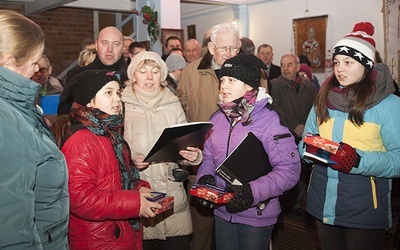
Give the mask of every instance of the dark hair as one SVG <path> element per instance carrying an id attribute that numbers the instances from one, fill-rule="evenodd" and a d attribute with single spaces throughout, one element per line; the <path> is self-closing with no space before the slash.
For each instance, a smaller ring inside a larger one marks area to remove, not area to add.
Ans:
<path id="1" fill-rule="evenodd" d="M 181 48 L 172 48 L 169 53 L 168 55 L 170 55 L 172 51 L 178 51 L 182 52 L 183 55 L 183 52 Z"/>
<path id="2" fill-rule="evenodd" d="M 366 109 L 366 104 L 369 99 L 374 92 L 374 87 L 375 85 L 373 81 L 370 77 L 370 71 L 364 67 L 364 72 L 362 80 L 346 87 L 347 93 L 352 93 L 353 95 L 350 101 L 349 113 L 348 118 L 354 125 L 361 126 L 363 123 L 363 116 Z M 325 84 L 323 84 L 315 99 L 316 116 L 319 124 L 326 122 L 330 118 L 327 107 L 328 99 L 328 92 L 334 88 L 339 86 L 339 83 L 336 77 L 332 74 Z"/>
<path id="3" fill-rule="evenodd" d="M 134 48 L 142 48 L 146 50 L 147 50 L 146 46 L 143 43 L 139 42 L 132 42 L 129 46 L 128 52 L 129 51 L 131 53 L 133 53 Z"/>
<path id="4" fill-rule="evenodd" d="M 241 39 L 240 37 L 241 45 L 240 52 L 238 53 L 242 53 L 253 54 L 254 56 L 255 49 L 255 45 L 253 41 L 247 37 L 242 37 Z"/>
<path id="5" fill-rule="evenodd" d="M 379 51 L 375 50 L 375 63 L 383 63 L 383 61 L 380 55 Z"/>
<path id="6" fill-rule="evenodd" d="M 300 64 L 306 64 L 310 67 L 311 67 L 311 63 L 306 55 L 299 55 Z"/>
<path id="7" fill-rule="evenodd" d="M 71 135 L 72 134 L 71 129 L 72 119 L 70 115 L 62 115 L 57 118 L 57 119 L 53 124 L 51 127 L 52 132 L 53 132 L 58 148 L 61 149 L 65 142 Z"/>
<path id="8" fill-rule="evenodd" d="M 270 47 L 272 50 L 272 46 L 271 46 L 268 44 L 263 44 L 259 46 L 257 50 L 257 53 L 259 53 L 261 48 L 266 48 Z"/>
<path id="9" fill-rule="evenodd" d="M 180 38 L 176 36 L 171 36 L 167 38 L 165 42 L 165 47 L 168 47 L 168 44 L 170 40 L 179 40 L 179 41 L 182 46 L 182 42 Z"/>
<path id="10" fill-rule="evenodd" d="M 85 39 L 81 44 L 80 49 L 81 51 L 85 49 L 86 47 L 86 46 L 90 45 L 95 44 L 95 40 L 91 39 Z"/>

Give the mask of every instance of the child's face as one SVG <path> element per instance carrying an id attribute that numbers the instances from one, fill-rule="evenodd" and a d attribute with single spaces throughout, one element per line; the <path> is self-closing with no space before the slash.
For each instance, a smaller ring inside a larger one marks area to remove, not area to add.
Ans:
<path id="1" fill-rule="evenodd" d="M 109 82 L 98 91 L 96 95 L 91 101 L 88 105 L 94 108 L 97 108 L 106 113 L 111 115 L 118 114 L 120 113 L 122 105 L 120 97 L 120 88 L 119 83 L 115 81 L 110 81 L 112 82 Z"/>
<path id="2" fill-rule="evenodd" d="M 223 103 L 231 102 L 243 96 L 247 92 L 253 89 L 251 87 L 243 82 L 235 78 L 227 76 L 223 76 L 220 80 L 221 81 L 220 86 L 220 92 L 222 99 Z"/>
<path id="3" fill-rule="evenodd" d="M 340 54 L 335 56 L 334 61 L 334 71 L 335 75 L 341 86 L 348 86 L 358 82 L 363 78 L 364 72 L 364 66 L 360 63 L 354 59 L 348 56 L 342 55 L 341 56 Z"/>

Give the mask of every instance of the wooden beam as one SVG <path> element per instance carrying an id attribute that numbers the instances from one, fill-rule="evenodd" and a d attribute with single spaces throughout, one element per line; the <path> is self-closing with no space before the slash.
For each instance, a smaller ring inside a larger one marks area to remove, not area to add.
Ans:
<path id="1" fill-rule="evenodd" d="M 50 0 L 52 1 L 46 0 L 36 0 L 29 2 L 25 3 L 25 14 L 28 15 L 33 15 L 49 10 L 59 7 L 72 2 L 77 1 L 78 0 Z"/>

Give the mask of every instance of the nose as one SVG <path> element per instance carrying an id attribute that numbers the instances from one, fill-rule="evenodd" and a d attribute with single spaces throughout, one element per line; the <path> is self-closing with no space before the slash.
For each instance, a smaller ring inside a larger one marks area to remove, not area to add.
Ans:
<path id="1" fill-rule="evenodd" d="M 153 77 L 153 73 L 152 72 L 148 72 L 147 75 L 147 79 L 152 79 Z"/>
<path id="2" fill-rule="evenodd" d="M 109 43 L 107 47 L 107 51 L 111 52 L 112 50 L 113 52 L 113 47 L 112 43 Z"/>

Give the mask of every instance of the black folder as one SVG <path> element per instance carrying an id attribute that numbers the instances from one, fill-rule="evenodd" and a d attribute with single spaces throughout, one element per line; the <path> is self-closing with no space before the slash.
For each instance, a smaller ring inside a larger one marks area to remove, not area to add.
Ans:
<path id="1" fill-rule="evenodd" d="M 146 162 L 171 162 L 181 160 L 184 158 L 178 152 L 189 147 L 195 147 L 202 148 L 204 141 L 205 137 L 213 125 L 211 122 L 192 122 L 190 123 L 178 124 L 169 128 L 165 128 L 163 132 L 158 139 L 153 147 L 147 155 L 144 160 Z"/>
<path id="2" fill-rule="evenodd" d="M 240 143 L 217 168 L 216 172 L 230 184 L 241 185 L 247 184 L 247 183 L 267 174 L 272 170 L 269 160 L 268 154 L 266 153 L 262 143 L 251 131 L 245 137 Z"/>

